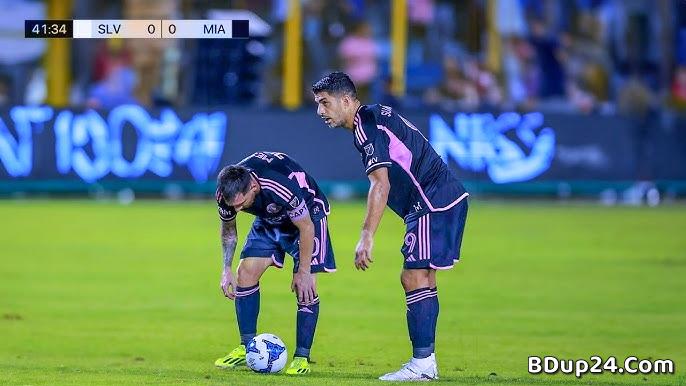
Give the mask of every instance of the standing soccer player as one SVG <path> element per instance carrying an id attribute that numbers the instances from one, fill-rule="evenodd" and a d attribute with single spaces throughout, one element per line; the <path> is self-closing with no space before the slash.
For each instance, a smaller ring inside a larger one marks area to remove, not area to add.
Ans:
<path id="1" fill-rule="evenodd" d="M 379 105 L 364 105 L 357 99 L 355 86 L 345 73 L 334 72 L 315 83 L 312 88 L 317 106 L 317 113 L 329 127 L 342 127 L 354 133 L 354 145 L 361 154 L 363 165 L 371 183 L 368 195 L 366 215 L 355 254 L 355 267 L 365 271 L 372 262 L 373 239 L 386 204 L 405 221 L 406 229 L 401 250 L 404 260 L 401 282 L 405 292 L 407 308 L 406 318 L 414 357 L 398 371 L 381 376 L 380 380 L 399 381 L 438 379 L 438 373 L 434 350 L 437 318 L 439 309 L 435 271 L 450 268 L 459 260 L 461 242 L 467 214 L 467 192 L 422 134 L 413 124 L 387 106 Z"/>
<path id="2" fill-rule="evenodd" d="M 291 288 L 297 295 L 297 317 L 296 348 L 293 361 L 285 373 L 294 375 L 310 373 L 309 357 L 319 313 L 319 299 L 316 289 L 316 272 L 335 272 L 335 263 L 327 226 L 328 202 L 313 178 L 306 173 L 302 167 L 284 153 L 268 152 L 257 152 L 235 165 L 224 167 L 218 175 L 216 197 L 221 225 L 221 236 L 224 266 L 221 278 L 221 288 L 225 296 L 234 301 L 241 340 L 240 345 L 224 357 L 217 360 L 214 365 L 221 368 L 233 368 L 246 365 L 246 347 L 256 334 L 260 301 L 259 280 L 269 266 L 283 267 L 286 252 L 294 258 L 293 278 Z M 236 213 L 243 210 L 256 216 L 242 251 L 235 280 L 232 271 L 232 262 L 237 242 L 236 227 Z"/>

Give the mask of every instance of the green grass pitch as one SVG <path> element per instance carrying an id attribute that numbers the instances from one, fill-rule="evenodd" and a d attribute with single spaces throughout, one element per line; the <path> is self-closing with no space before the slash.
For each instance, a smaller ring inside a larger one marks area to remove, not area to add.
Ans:
<path id="1" fill-rule="evenodd" d="M 233 304 L 221 295 L 219 287 L 221 261 L 216 210 L 211 202 L 138 201 L 129 206 L 89 201 L 0 201 L 0 384 L 71 384 L 336 385 L 374 385 L 379 375 L 398 368 L 409 357 L 410 347 L 406 332 L 404 298 L 399 282 L 403 225 L 395 215 L 387 211 L 375 241 L 373 268 L 366 272 L 353 270 L 353 252 L 364 213 L 363 203 L 334 203 L 330 224 L 339 272 L 318 277 L 322 309 L 313 351 L 313 373 L 305 378 L 254 374 L 248 371 L 220 371 L 212 363 L 236 345 L 238 337 Z M 686 206 L 675 205 L 656 208 L 606 208 L 594 205 L 538 203 L 471 202 L 461 261 L 453 270 L 439 273 L 440 312 L 437 347 L 441 384 L 643 384 L 686 384 Z M 594 354 L 605 356 L 674 359 L 676 375 L 587 375 L 579 380 L 572 375 L 527 375 L 527 356 L 554 355 L 566 359 L 588 358 Z M 258 330 L 282 336 L 290 351 L 294 345 L 295 299 L 289 289 L 291 260 L 284 270 L 270 269 L 261 282 L 262 304 Z M 247 215 L 239 216 L 239 230 L 242 240 L 252 220 Z"/>

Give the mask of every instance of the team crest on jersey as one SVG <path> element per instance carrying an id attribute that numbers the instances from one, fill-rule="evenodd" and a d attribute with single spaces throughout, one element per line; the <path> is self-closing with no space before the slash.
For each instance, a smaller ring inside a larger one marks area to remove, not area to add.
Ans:
<path id="1" fill-rule="evenodd" d="M 268 213 L 278 213 L 282 208 L 282 207 L 274 203 L 272 203 L 268 205 L 266 209 Z"/>
<path id="2" fill-rule="evenodd" d="M 373 144 L 369 144 L 364 147 L 365 153 L 369 156 L 370 156 L 374 153 L 374 149 Z"/>
<path id="3" fill-rule="evenodd" d="M 293 208 L 297 208 L 300 203 L 298 197 L 293 197 L 293 198 L 289 203 L 289 205 L 293 207 Z"/>

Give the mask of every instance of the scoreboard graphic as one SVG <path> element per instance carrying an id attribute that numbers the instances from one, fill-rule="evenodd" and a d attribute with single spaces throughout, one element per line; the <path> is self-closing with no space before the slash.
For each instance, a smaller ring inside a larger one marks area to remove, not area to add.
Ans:
<path id="1" fill-rule="evenodd" d="M 227 20 L 25 20 L 25 29 L 24 34 L 25 38 L 63 38 L 86 39 L 129 38 L 156 39 L 249 39 L 249 19 L 229 19 Z"/>

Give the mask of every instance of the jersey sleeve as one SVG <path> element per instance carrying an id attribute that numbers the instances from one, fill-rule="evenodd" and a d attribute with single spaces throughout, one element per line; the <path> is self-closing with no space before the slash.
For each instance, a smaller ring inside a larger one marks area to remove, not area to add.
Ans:
<path id="1" fill-rule="evenodd" d="M 218 214 L 221 221 L 226 222 L 233 221 L 236 217 L 237 213 L 234 208 L 226 204 L 223 199 L 221 193 L 217 190 L 216 194 L 216 198 L 218 209 Z"/>
<path id="2" fill-rule="evenodd" d="M 365 173 L 368 174 L 377 169 L 383 167 L 389 167 L 392 165 L 389 153 L 389 141 L 388 137 L 382 130 L 377 127 L 377 121 L 372 111 L 365 110 L 359 112 L 355 118 L 355 129 L 354 131 L 355 139 L 358 149 L 361 153 L 363 165 L 365 168 Z"/>

